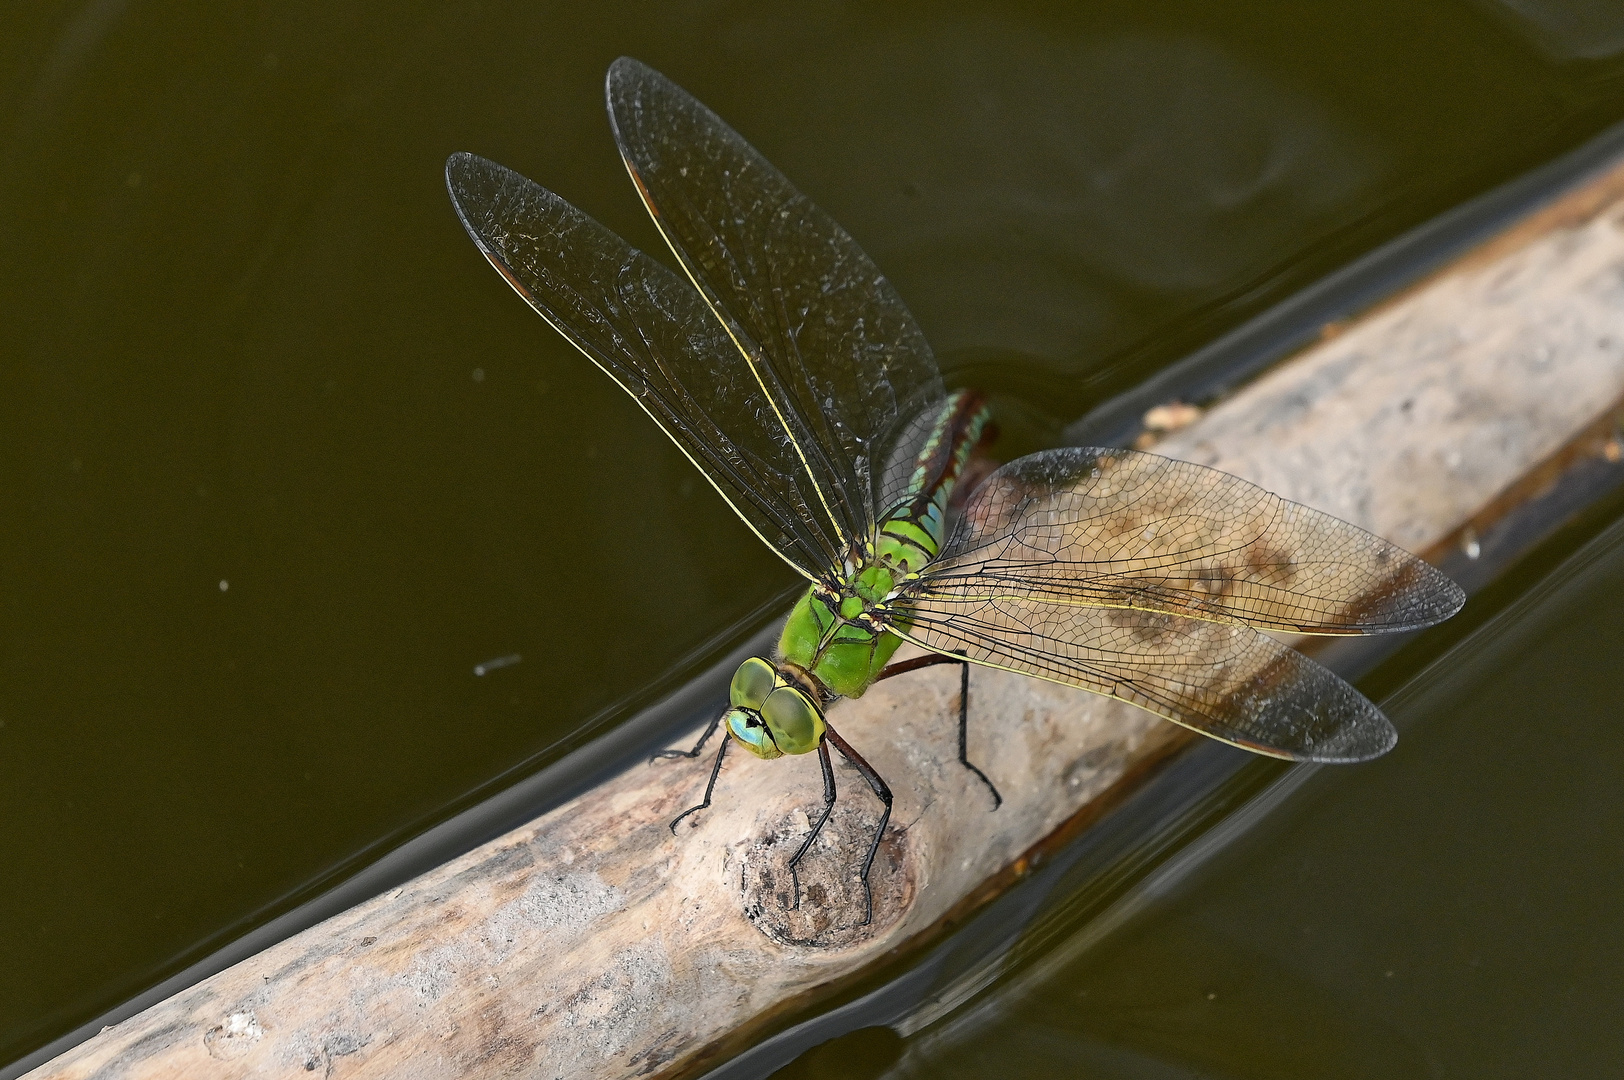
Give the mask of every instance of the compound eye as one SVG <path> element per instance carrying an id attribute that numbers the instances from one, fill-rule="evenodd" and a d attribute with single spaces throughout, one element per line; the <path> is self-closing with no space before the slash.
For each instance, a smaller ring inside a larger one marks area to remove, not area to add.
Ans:
<path id="1" fill-rule="evenodd" d="M 732 705 L 759 711 L 767 698 L 779 683 L 778 673 L 771 663 L 759 657 L 752 657 L 745 660 L 736 671 L 730 686 L 730 700 Z"/>
<path id="2" fill-rule="evenodd" d="M 790 686 L 781 686 L 768 696 L 761 709 L 761 714 L 779 750 L 787 754 L 807 753 L 817 748 L 824 734 L 825 726 L 821 712 L 803 692 Z"/>
<path id="3" fill-rule="evenodd" d="M 775 744 L 759 714 L 752 710 L 741 708 L 729 709 L 725 717 L 725 722 L 729 732 L 738 742 L 756 756 L 766 759 L 780 758 L 784 754 Z"/>

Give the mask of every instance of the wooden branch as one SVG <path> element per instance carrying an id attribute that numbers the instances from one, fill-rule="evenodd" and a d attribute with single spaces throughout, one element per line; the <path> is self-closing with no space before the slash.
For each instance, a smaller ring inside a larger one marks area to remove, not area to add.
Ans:
<path id="1" fill-rule="evenodd" d="M 31 1074 L 37 1077 L 481 1077 L 513 1074 L 601 1078 L 694 1073 L 741 1048 L 774 1017 L 838 988 L 878 962 L 920 945 L 1021 872 L 1027 853 L 1118 799 L 1181 741 L 1180 729 L 1122 704 L 1021 677 L 979 670 L 972 677 L 971 757 L 998 785 L 1007 801 L 994 813 L 987 789 L 956 760 L 957 670 L 937 667 L 885 682 L 831 712 L 831 721 L 891 782 L 897 806 L 873 871 L 874 919 L 865 927 L 856 871 L 880 808 L 853 770 L 837 765 L 840 799 L 828 830 L 803 863 L 801 905 L 792 905 L 785 864 L 823 803 L 815 757 L 763 762 L 738 753 L 726 764 L 711 808 L 687 819 L 674 837 L 666 823 L 699 800 L 711 762 L 708 756 L 638 766 L 529 825 L 286 941 L 96 1036 Z M 1346 327 L 1162 441 L 1156 450 L 1234 472 L 1421 551 L 1447 542 L 1624 400 L 1624 167 L 1574 192 L 1420 286 Z"/>
<path id="2" fill-rule="evenodd" d="M 1328 328 L 1327 340 L 1248 386 L 1244 391 L 1156 445 L 1156 452 L 1217 467 L 1360 525 L 1416 552 L 1431 549 L 1579 435 L 1592 421 L 1614 410 L 1624 391 L 1624 166 L 1551 205 L 1432 278 L 1348 326 Z"/>

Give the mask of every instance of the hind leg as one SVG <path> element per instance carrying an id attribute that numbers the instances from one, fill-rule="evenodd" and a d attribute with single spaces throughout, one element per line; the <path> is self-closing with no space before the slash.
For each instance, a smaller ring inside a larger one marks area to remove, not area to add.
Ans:
<path id="1" fill-rule="evenodd" d="M 959 759 L 962 765 L 976 775 L 988 789 L 994 800 L 993 810 L 999 808 L 1003 800 L 996 787 L 979 767 L 969 761 L 967 754 L 967 727 L 970 665 L 969 661 L 961 661 L 961 689 L 959 707 L 958 743 Z"/>
<path id="2" fill-rule="evenodd" d="M 958 664 L 961 668 L 961 689 L 959 701 L 959 723 L 958 738 L 959 760 L 964 767 L 976 775 L 987 788 L 994 799 L 993 810 L 997 809 L 1003 801 L 1000 793 L 983 771 L 967 758 L 967 730 L 970 662 L 960 655 L 934 654 L 889 665 L 876 677 L 875 682 L 900 674 L 942 664 Z"/>

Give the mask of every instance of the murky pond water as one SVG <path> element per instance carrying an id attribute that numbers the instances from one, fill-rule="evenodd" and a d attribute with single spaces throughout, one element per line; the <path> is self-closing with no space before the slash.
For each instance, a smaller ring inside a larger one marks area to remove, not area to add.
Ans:
<path id="1" fill-rule="evenodd" d="M 1091 4 L 551 6 L 492 3 L 232 6 L 89 0 L 16 6 L 0 18 L 0 699 L 0 1062 L 26 1053 L 600 731 L 753 628 L 789 574 L 729 513 L 636 407 L 502 289 L 460 230 L 440 179 L 447 153 L 470 149 L 530 174 L 651 251 L 659 244 L 616 159 L 600 100 L 606 64 L 624 52 L 661 68 L 718 110 L 849 228 L 899 286 L 940 354 L 949 379 L 1000 393 L 1010 454 L 1035 447 L 1088 408 L 1363 251 L 1624 118 L 1620 31 L 1603 7 L 1561 0 Z M 1525 822 L 1547 788 L 1510 783 L 1520 759 L 1574 807 L 1549 827 L 1606 849 L 1607 827 L 1578 814 L 1596 749 L 1452 705 L 1379 766 L 1322 779 L 1270 838 L 1228 856 L 1190 894 L 1062 969 L 1043 1009 L 1005 988 L 965 1019 L 909 1043 L 897 1068 L 933 1070 L 961 1037 L 1084 1062 L 1175 1061 L 1184 1070 L 1105 1075 L 1224 1075 L 1226 1046 L 1268 1047 L 1295 1023 L 1358 1042 L 1365 1023 L 1394 1026 L 1392 1076 L 1411 1066 L 1417 1012 L 1450 1017 L 1436 980 L 1487 980 L 1539 943 L 1487 945 L 1509 910 L 1487 886 L 1525 869 L 1551 882 L 1566 850 L 1534 826 L 1490 833 L 1492 821 Z M 1456 846 L 1404 842 L 1409 784 L 1459 829 Z M 1566 669 L 1553 688 L 1599 701 L 1615 691 L 1602 661 Z M 1388 922 L 1347 923 L 1355 873 L 1378 877 Z M 1604 626 L 1605 603 L 1583 618 L 1530 623 L 1528 651 L 1564 648 L 1569 625 Z M 1157 993 L 1176 1013 L 1123 1037 Z M 1548 918 L 1559 899 L 1530 886 L 1515 902 Z M 1574 975 L 1570 1015 L 1602 990 Z M 1463 904 L 1459 934 L 1436 930 L 1450 904 Z"/>

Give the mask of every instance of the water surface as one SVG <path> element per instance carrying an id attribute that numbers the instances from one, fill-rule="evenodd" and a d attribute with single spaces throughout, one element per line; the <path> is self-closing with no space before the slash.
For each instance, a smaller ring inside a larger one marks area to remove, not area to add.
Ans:
<path id="1" fill-rule="evenodd" d="M 614 153 L 600 99 L 604 68 L 624 52 L 661 68 L 721 112 L 850 229 L 901 288 L 955 381 L 999 392 L 1008 453 L 1031 449 L 1089 407 L 1363 251 L 1624 118 L 1620 64 L 1601 37 L 1564 54 L 1513 5 L 1452 0 L 998 5 L 374 3 L 249 5 L 91 0 L 9 8 L 0 42 L 0 770 L 0 1062 L 67 1031 L 656 698 L 691 655 L 714 655 L 754 627 L 752 612 L 792 582 L 640 412 L 509 293 L 460 232 L 440 179 L 447 154 L 470 149 L 534 176 L 646 248 L 658 244 Z M 1406 770 L 1404 757 L 1334 781 L 1374 792 Z M 1563 685 L 1604 687 L 1589 670 Z"/>

